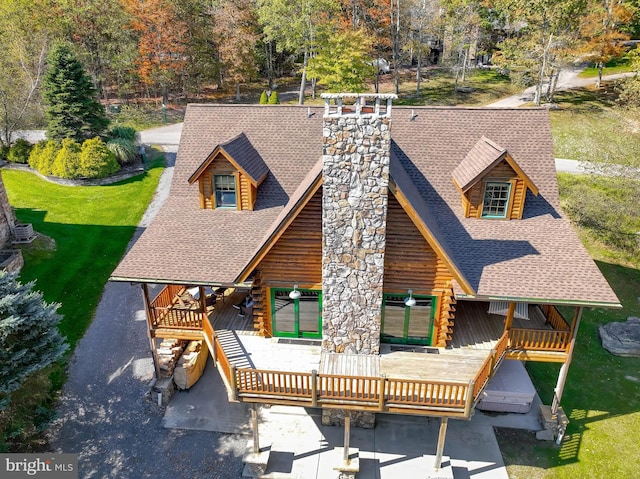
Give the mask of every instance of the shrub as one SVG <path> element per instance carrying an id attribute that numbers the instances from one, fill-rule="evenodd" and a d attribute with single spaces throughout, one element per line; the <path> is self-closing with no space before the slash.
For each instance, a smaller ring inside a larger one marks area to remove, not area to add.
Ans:
<path id="1" fill-rule="evenodd" d="M 0 160 L 6 160 L 10 147 L 7 145 L 2 144 L 1 146 L 0 144 Z"/>
<path id="2" fill-rule="evenodd" d="M 268 96 L 266 91 L 264 90 L 263 90 L 260 96 L 259 104 L 267 104 L 268 102 Z"/>
<path id="3" fill-rule="evenodd" d="M 138 157 L 136 146 L 133 141 L 120 137 L 109 140 L 106 145 L 108 148 L 114 155 L 119 164 L 133 163 Z"/>
<path id="4" fill-rule="evenodd" d="M 277 91 L 272 91 L 270 96 L 269 97 L 269 104 L 278 104 L 280 103 L 279 98 Z"/>
<path id="5" fill-rule="evenodd" d="M 75 178 L 82 175 L 80 165 L 80 155 L 81 147 L 78 142 L 71 138 L 65 138 L 62 142 L 61 148 L 56 156 L 51 169 L 52 169 L 51 173 L 56 176 L 63 178 Z"/>
<path id="6" fill-rule="evenodd" d="M 119 171 L 120 167 L 115 156 L 103 141 L 98 137 L 86 140 L 82 145 L 81 152 L 79 156 L 80 160 L 80 171 L 83 176 L 90 178 L 102 178 Z"/>
<path id="7" fill-rule="evenodd" d="M 35 146 L 31 151 L 28 162 L 30 167 L 35 169 L 44 175 L 51 175 L 53 164 L 60 149 L 60 144 L 54 140 L 50 140 L 48 141 L 44 140 L 35 145 Z"/>
<path id="8" fill-rule="evenodd" d="M 28 161 L 30 153 L 33 147 L 31 143 L 26 140 L 19 138 L 11 147 L 8 152 L 7 156 L 7 160 L 13 163 L 17 163 L 26 164 Z"/>
<path id="9" fill-rule="evenodd" d="M 139 141 L 139 135 L 135 128 L 130 127 L 126 126 L 115 126 L 110 130 L 109 134 L 109 138 L 114 139 L 124 139 L 129 141 L 133 143 Z"/>

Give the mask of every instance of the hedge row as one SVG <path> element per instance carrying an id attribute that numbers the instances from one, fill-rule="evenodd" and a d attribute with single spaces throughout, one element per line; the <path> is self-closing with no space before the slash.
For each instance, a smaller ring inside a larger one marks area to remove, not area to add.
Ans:
<path id="1" fill-rule="evenodd" d="M 81 145 L 73 139 L 69 138 L 65 139 L 60 142 L 53 140 L 43 141 L 34 146 L 30 154 L 28 162 L 30 166 L 44 175 L 51 175 L 63 178 L 101 178 L 111 175 L 120 170 L 120 166 L 115 156 L 107 146 L 98 136 L 84 141 Z"/>

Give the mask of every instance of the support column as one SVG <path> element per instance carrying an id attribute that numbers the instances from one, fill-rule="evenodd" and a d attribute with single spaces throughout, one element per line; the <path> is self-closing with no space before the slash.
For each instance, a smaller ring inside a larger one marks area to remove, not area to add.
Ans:
<path id="1" fill-rule="evenodd" d="M 259 440 L 259 412 L 257 403 L 251 404 L 251 424 L 253 436 L 248 442 L 246 452 L 243 457 L 244 467 L 242 477 L 253 478 L 261 477 L 265 474 L 270 454 L 270 446 L 265 447 L 261 451 Z"/>
<path id="2" fill-rule="evenodd" d="M 258 409 L 258 405 L 255 403 L 253 403 L 251 409 L 252 424 L 253 440 L 253 453 L 257 455 L 260 451 L 259 438 L 259 428 Z"/>
<path id="3" fill-rule="evenodd" d="M 344 420 L 344 442 L 343 459 L 347 466 L 350 462 L 349 454 L 350 440 L 350 427 L 351 411 L 346 409 Z"/>
<path id="4" fill-rule="evenodd" d="M 567 377 L 569 368 L 572 358 L 574 348 L 583 310 L 583 307 L 576 307 L 574 318 L 572 324 L 572 332 L 570 344 L 567 353 L 567 359 L 561 367 L 556 386 L 554 390 L 554 396 L 551 409 L 553 415 L 557 414 Z"/>
<path id="5" fill-rule="evenodd" d="M 508 308 L 507 316 L 505 320 L 505 324 L 504 331 L 508 331 L 512 326 L 513 319 L 514 319 L 516 304 L 515 302 L 510 302 Z"/>
<path id="6" fill-rule="evenodd" d="M 159 379 L 160 377 L 160 372 L 159 363 L 155 338 L 152 333 L 152 324 L 153 324 L 150 306 L 151 301 L 149 295 L 148 287 L 146 283 L 142 283 L 143 303 L 144 301 L 145 312 L 147 319 L 147 336 L 148 338 L 153 361 L 156 378 Z"/>
<path id="7" fill-rule="evenodd" d="M 435 463 L 434 465 L 436 470 L 439 470 L 441 467 L 443 453 L 445 441 L 446 433 L 448 422 L 448 417 L 442 417 L 439 431 Z"/>

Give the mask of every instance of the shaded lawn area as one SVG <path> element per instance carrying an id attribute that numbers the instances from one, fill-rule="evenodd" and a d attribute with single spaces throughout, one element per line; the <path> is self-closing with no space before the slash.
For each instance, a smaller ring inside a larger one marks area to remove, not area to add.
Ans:
<path id="1" fill-rule="evenodd" d="M 533 432 L 498 429 L 498 440 L 511 479 L 624 478 L 637 477 L 640 469 L 640 455 L 637 450 L 640 439 L 640 358 L 615 357 L 602 348 L 598 334 L 598 326 L 614 321 L 624 321 L 629 316 L 640 316 L 640 269 L 598 261 L 598 266 L 616 292 L 623 305 L 623 310 L 586 309 L 583 315 L 575 351 L 561 404 L 571 420 L 561 446 L 536 440 Z M 527 367 L 533 382 L 542 391 L 552 391 L 558 377 L 559 365 L 530 362 Z M 540 394 L 544 404 L 551 404 L 552 396 Z"/>
<path id="2" fill-rule="evenodd" d="M 20 222 L 33 224 L 34 230 L 55 240 L 56 246 L 54 250 L 24 247 L 25 265 L 20 276 L 22 282 L 36 280 L 36 289 L 41 290 L 47 301 L 61 303 L 59 312 L 64 316 L 59 328 L 73 349 L 88 327 L 105 285 L 109 276 L 119 261 L 154 193 L 162 170 L 162 159 L 157 159 L 143 175 L 107 186 L 62 186 L 48 182 L 29 172 L 6 170 L 2 172 L 5 185 L 12 205 Z"/>
<path id="3" fill-rule="evenodd" d="M 590 89 L 578 89 L 556 93 L 555 100 L 560 109 L 550 111 L 555 153 L 555 157 L 584 161 L 603 161 L 640 167 L 640 122 L 633 112 L 620 108 L 616 103 L 617 95 L 612 83 L 604 83 L 600 90 Z"/>

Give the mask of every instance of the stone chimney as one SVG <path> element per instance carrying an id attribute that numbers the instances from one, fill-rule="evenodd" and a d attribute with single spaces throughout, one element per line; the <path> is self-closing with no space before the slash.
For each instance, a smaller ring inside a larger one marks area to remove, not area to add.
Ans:
<path id="1" fill-rule="evenodd" d="M 378 355 L 380 344 L 381 313 L 383 294 L 383 276 L 388 200 L 389 165 L 391 138 L 390 134 L 391 102 L 397 96 L 388 94 L 323 94 L 325 109 L 323 120 L 323 253 L 322 268 L 323 290 L 323 351 Z"/>

